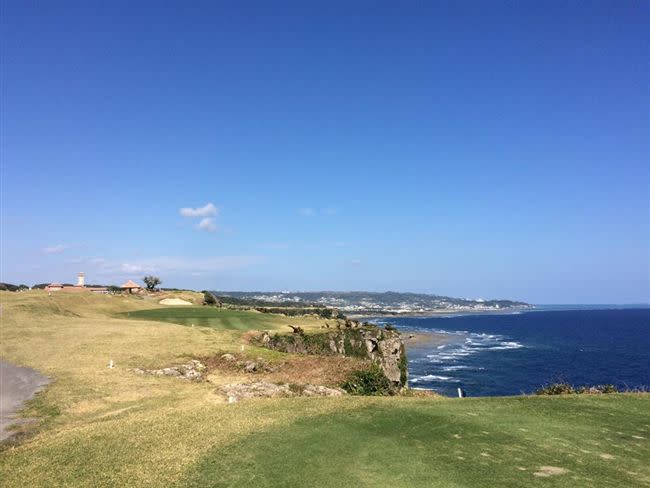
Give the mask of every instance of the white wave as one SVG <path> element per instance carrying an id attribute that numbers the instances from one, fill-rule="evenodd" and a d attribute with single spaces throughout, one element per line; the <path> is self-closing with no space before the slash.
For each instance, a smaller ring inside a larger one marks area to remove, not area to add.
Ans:
<path id="1" fill-rule="evenodd" d="M 491 350 L 499 350 L 518 349 L 524 347 L 523 345 L 517 342 L 505 342 L 498 346 L 489 347 L 486 349 Z"/>
<path id="2" fill-rule="evenodd" d="M 410 382 L 415 383 L 423 381 L 432 381 L 453 382 L 459 382 L 459 380 L 451 377 L 439 375 L 435 375 L 429 374 L 430 375 L 425 375 L 411 379 Z"/>
<path id="3" fill-rule="evenodd" d="M 445 366 L 440 369 L 445 372 L 450 372 L 462 370 L 482 370 L 486 369 L 482 367 L 477 367 L 466 365 L 453 365 L 449 366 Z"/>

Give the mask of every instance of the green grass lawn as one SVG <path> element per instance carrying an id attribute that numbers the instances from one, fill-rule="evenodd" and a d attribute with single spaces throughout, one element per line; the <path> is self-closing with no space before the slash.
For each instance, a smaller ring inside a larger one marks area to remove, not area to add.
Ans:
<path id="1" fill-rule="evenodd" d="M 131 319 L 160 321 L 189 326 L 209 327 L 218 330 L 260 330 L 277 328 L 283 322 L 276 316 L 246 311 L 239 311 L 197 306 L 184 306 L 178 307 L 160 308 L 130 312 L 120 315 Z"/>
<path id="2" fill-rule="evenodd" d="M 650 486 L 650 412 L 648 396 L 610 395 L 610 396 L 491 398 L 457 400 L 383 399 L 368 401 L 360 408 L 303 419 L 257 432 L 229 445 L 208 452 L 180 485 L 200 487 L 262 487 L 291 486 L 330 487 L 522 487 L 533 486 L 556 487 L 623 487 Z"/>

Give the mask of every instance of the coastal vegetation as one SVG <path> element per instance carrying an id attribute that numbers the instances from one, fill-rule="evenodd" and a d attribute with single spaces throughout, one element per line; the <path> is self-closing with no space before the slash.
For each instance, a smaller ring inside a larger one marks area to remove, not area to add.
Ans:
<path id="1" fill-rule="evenodd" d="M 590 386 L 574 386 L 565 382 L 553 383 L 542 387 L 535 391 L 535 395 L 554 395 L 577 394 L 599 394 L 618 393 L 619 391 L 616 386 L 609 384 Z"/>
<path id="2" fill-rule="evenodd" d="M 201 306 L 204 294 L 185 291 L 139 296 L 46 293 L 40 290 L 18 293 L 0 292 L 3 310 L 0 355 L 10 362 L 35 368 L 54 380 L 22 414 L 40 420 L 18 427 L 24 434 L 2 448 L 0 459 L 3 487 L 200 486 L 269 487 L 273 486 L 462 487 L 525 486 L 575 487 L 650 486 L 650 397 L 647 393 L 454 399 L 435 396 L 368 396 L 373 379 L 352 373 L 370 365 L 358 358 L 318 357 L 276 351 L 250 343 L 249 336 L 263 330 L 295 337 L 288 325 L 300 326 L 306 336 L 327 331 L 324 320 L 314 316 L 295 317 Z M 362 395 L 249 399 L 230 404 L 222 391 L 231 385 L 258 381 L 291 384 L 291 392 L 302 392 L 301 384 L 337 384 L 353 377 Z M 153 371 L 186 364 L 197 359 L 207 366 L 201 381 L 153 374 L 136 374 L 135 369 Z M 168 308 L 158 303 L 162 297 L 179 297 L 196 305 Z"/>

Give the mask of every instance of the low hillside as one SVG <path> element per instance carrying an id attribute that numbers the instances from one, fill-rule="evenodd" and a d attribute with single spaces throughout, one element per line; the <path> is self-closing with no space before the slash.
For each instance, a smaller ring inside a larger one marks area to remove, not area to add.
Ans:
<path id="1" fill-rule="evenodd" d="M 420 487 L 542 486 L 589 487 L 650 486 L 650 397 L 644 394 L 560 397 L 526 397 L 463 399 L 394 397 L 376 398 L 346 396 L 255 399 L 231 403 L 217 390 L 221 384 L 262 378 L 286 382 L 296 377 L 310 383 L 356 365 L 325 361 L 253 347 L 246 339 L 247 330 L 286 330 L 299 319 L 268 314 L 216 310 L 199 307 L 164 307 L 152 298 L 74 294 L 51 294 L 36 291 L 19 293 L 0 292 L 2 307 L 2 336 L 0 354 L 6 360 L 38 369 L 55 380 L 23 414 L 39 418 L 41 422 L 0 452 L 2 487 L 202 486 L 361 486 Z M 171 377 L 136 374 L 132 368 L 162 368 L 198 358 L 217 366 L 200 382 Z M 224 352 L 237 359 L 262 357 L 272 368 L 258 374 L 221 366 Z M 315 331 L 325 323 L 315 318 L 300 319 L 298 324 Z M 112 358 L 115 368 L 107 368 Z"/>

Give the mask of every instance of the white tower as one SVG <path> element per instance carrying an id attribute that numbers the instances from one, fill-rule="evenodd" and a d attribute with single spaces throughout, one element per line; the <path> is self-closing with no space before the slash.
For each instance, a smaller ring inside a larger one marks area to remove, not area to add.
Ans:
<path id="1" fill-rule="evenodd" d="M 84 272 L 80 272 L 78 275 L 78 277 L 77 286 L 82 287 L 86 286 L 85 285 L 85 277 Z"/>

